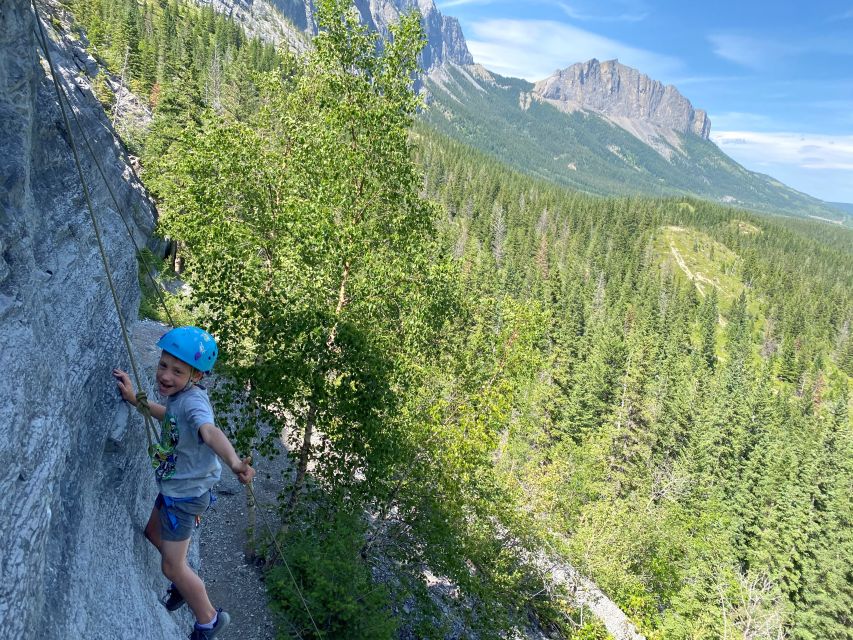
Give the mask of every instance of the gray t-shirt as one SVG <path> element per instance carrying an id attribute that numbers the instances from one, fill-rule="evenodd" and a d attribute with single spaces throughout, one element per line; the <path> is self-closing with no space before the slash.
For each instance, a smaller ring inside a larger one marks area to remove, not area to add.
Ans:
<path id="1" fill-rule="evenodd" d="M 169 497 L 182 498 L 199 497 L 219 481 L 221 474 L 221 465 L 217 455 L 202 439 L 199 429 L 204 423 L 214 424 L 213 412 L 206 390 L 195 385 L 170 397 L 166 400 L 166 414 L 161 427 L 160 443 L 153 448 L 152 463 L 161 493 Z"/>

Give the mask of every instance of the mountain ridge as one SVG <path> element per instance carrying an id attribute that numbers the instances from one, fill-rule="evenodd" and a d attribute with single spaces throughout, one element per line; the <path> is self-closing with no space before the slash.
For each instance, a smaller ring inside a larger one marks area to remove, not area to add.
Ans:
<path id="1" fill-rule="evenodd" d="M 708 141 L 711 125 L 707 113 L 700 109 L 694 109 L 690 101 L 672 85 L 666 85 L 635 69 L 613 60 L 601 62 L 594 58 L 588 61 L 574 64 L 534 84 L 532 94 L 537 98 L 569 113 L 579 110 L 594 112 L 621 127 L 650 146 L 668 159 L 674 150 L 680 150 L 680 142 L 675 133 L 692 134 Z"/>
<path id="2" fill-rule="evenodd" d="M 352 0 L 363 23 L 386 39 L 390 36 L 390 27 L 398 21 L 403 14 L 416 10 L 422 14 L 422 24 L 427 41 L 420 57 L 422 67 L 428 71 L 447 62 L 463 65 L 473 64 L 474 60 L 468 48 L 458 19 L 441 14 L 432 0 Z M 318 34 L 315 0 L 194 0 L 199 6 L 212 6 L 214 10 L 227 15 L 245 26 L 249 34 L 280 45 L 286 45 L 290 50 L 300 52 L 308 46 L 309 38 Z"/>
<path id="3" fill-rule="evenodd" d="M 672 85 L 667 85 L 615 60 L 578 62 L 536 83 L 500 76 L 474 62 L 457 19 L 442 15 L 432 0 L 356 0 L 354 6 L 367 26 L 387 38 L 390 26 L 404 12 L 416 9 L 422 13 L 427 44 L 421 55 L 422 75 L 418 83 L 430 108 L 422 117 L 445 134 L 480 149 L 518 169 L 588 193 L 600 195 L 623 195 L 630 193 L 653 195 L 687 194 L 766 213 L 776 213 L 848 223 L 853 217 L 821 200 L 795 190 L 768 176 L 747 170 L 709 141 L 711 122 L 706 112 L 696 107 Z M 238 19 L 253 7 L 274 6 L 304 39 L 316 34 L 314 0 L 209 0 L 219 10 L 228 9 Z M 561 114 L 563 121 L 542 109 L 533 110 L 542 121 L 528 118 L 535 103 Z M 499 93 L 513 86 L 512 108 Z M 514 127 L 521 121 L 526 122 L 524 133 Z M 477 89 L 469 97 L 463 85 Z M 530 165 L 532 157 L 539 157 L 540 165 Z M 464 104 L 470 97 L 477 106 Z"/>
<path id="4" fill-rule="evenodd" d="M 669 131 L 671 142 L 659 137 L 658 144 L 669 148 L 671 153 L 662 153 L 627 128 L 592 110 L 565 110 L 538 98 L 534 91 L 535 84 L 525 80 L 500 76 L 478 65 L 464 66 L 449 64 L 429 72 L 424 81 L 430 94 L 424 120 L 441 133 L 478 149 L 522 172 L 594 195 L 691 195 L 716 202 L 761 212 L 850 221 L 840 211 L 817 199 L 797 191 L 768 176 L 747 170 L 724 153 L 711 141 L 690 132 Z"/>

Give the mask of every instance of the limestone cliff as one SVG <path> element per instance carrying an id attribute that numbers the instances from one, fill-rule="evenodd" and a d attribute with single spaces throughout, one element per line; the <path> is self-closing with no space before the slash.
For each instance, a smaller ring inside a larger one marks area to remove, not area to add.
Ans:
<path id="1" fill-rule="evenodd" d="M 666 146 L 679 147 L 677 134 L 692 134 L 707 140 L 710 132 L 710 120 L 704 111 L 694 109 L 689 101 L 672 85 L 666 85 L 614 60 L 602 62 L 593 59 L 583 63 L 577 63 L 535 84 L 533 91 L 534 96 L 567 112 L 580 110 L 591 111 L 608 119 L 666 155 Z"/>
<path id="2" fill-rule="evenodd" d="M 473 58 L 469 52 L 458 19 L 441 15 L 432 0 L 353 0 L 362 22 L 386 38 L 389 33 L 389 26 L 399 21 L 401 15 L 416 9 L 424 16 L 422 22 L 428 42 L 421 54 L 421 65 L 426 71 L 448 62 L 461 65 L 473 64 Z M 308 45 L 303 35 L 316 36 L 315 4 L 313 0 L 196 0 L 200 5 L 211 4 L 217 11 L 227 14 L 242 24 L 250 34 L 278 44 L 285 43 L 293 50 L 301 51 Z"/>
<path id="3" fill-rule="evenodd" d="M 416 9 L 421 13 L 427 43 L 421 54 L 421 66 L 427 71 L 446 62 L 463 65 L 473 64 L 473 58 L 468 50 L 458 19 L 442 15 L 437 9 L 433 0 L 356 0 L 355 4 L 361 14 L 363 22 L 379 33 L 384 37 L 388 37 L 388 26 L 399 21 L 401 15 Z"/>
<path id="4" fill-rule="evenodd" d="M 153 213 L 98 102 L 92 96 L 86 72 L 91 62 L 64 34 L 50 47 L 84 131 L 71 120 L 71 132 L 63 124 L 57 98 L 37 47 L 33 12 L 27 0 L 4 0 L 0 5 L 0 369 L 4 383 L 0 387 L 0 538 L 3 548 L 0 576 L 0 636 L 22 640 L 61 638 L 69 640 L 111 640 L 128 635 L 153 640 L 178 638 L 180 629 L 155 598 L 163 585 L 157 557 L 140 535 L 156 492 L 145 456 L 146 439 L 141 424 L 118 399 L 110 373 L 112 366 L 128 366 L 115 312 L 69 145 L 70 133 L 79 141 L 88 136 L 137 240 L 143 246 L 153 227 Z M 89 153 L 84 147 L 80 154 L 121 300 L 122 315 L 135 319 L 139 300 L 135 249 Z"/>
<path id="5" fill-rule="evenodd" d="M 303 52 L 310 46 L 307 32 L 310 22 L 310 13 L 302 0 L 196 0 L 199 5 L 210 5 L 217 11 L 230 17 L 243 26 L 247 34 L 289 49 L 295 52 Z"/>

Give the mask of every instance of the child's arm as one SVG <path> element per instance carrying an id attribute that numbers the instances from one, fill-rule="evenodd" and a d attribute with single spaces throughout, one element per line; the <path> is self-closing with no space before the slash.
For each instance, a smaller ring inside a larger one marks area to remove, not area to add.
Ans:
<path id="1" fill-rule="evenodd" d="M 135 407 L 137 404 L 136 396 L 133 385 L 127 373 L 120 369 L 116 368 L 112 372 L 117 381 L 117 385 L 121 394 L 123 399 Z M 165 416 L 165 406 L 154 402 L 149 401 L 149 405 L 151 414 L 156 420 L 163 420 Z"/>
<path id="2" fill-rule="evenodd" d="M 255 470 L 248 464 L 249 457 L 241 461 L 232 444 L 221 430 L 211 423 L 205 423 L 200 426 L 199 433 L 204 441 L 229 467 L 235 474 L 240 482 L 244 484 L 248 484 L 256 474 Z"/>

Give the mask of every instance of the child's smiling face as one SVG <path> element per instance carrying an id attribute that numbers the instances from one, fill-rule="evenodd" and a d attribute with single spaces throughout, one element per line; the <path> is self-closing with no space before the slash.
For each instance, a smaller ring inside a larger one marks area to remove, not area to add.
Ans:
<path id="1" fill-rule="evenodd" d="M 201 378 L 201 374 L 189 365 L 181 360 L 164 351 L 161 354 L 157 369 L 156 378 L 159 393 L 164 396 L 171 396 L 185 389 L 190 381 L 196 382 Z"/>

